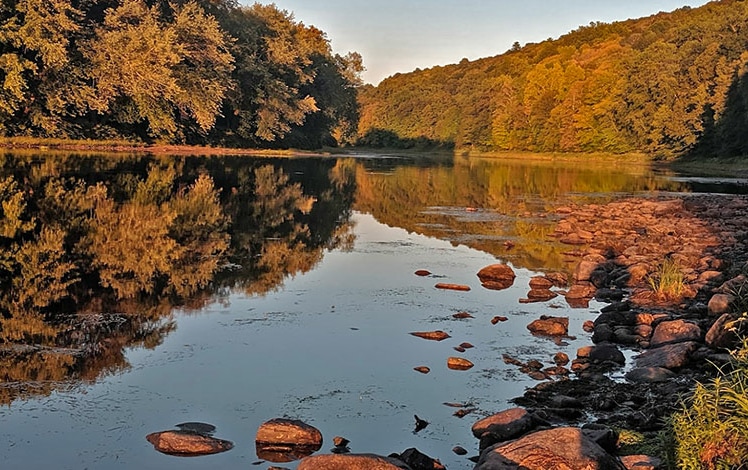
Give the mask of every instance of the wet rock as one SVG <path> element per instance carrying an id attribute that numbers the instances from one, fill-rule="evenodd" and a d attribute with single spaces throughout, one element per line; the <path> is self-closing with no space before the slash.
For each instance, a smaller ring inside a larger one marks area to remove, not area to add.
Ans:
<path id="1" fill-rule="evenodd" d="M 593 343 L 597 343 L 610 342 L 614 341 L 615 334 L 613 329 L 610 325 L 605 323 L 601 323 L 594 326 L 593 334 L 592 339 Z"/>
<path id="2" fill-rule="evenodd" d="M 530 323 L 527 327 L 533 334 L 549 336 L 566 336 L 568 333 L 568 327 L 569 321 L 568 317 L 555 317 L 543 315 L 537 320 Z"/>
<path id="3" fill-rule="evenodd" d="M 584 322 L 582 327 L 584 332 L 590 333 L 594 331 L 594 322 L 590 320 L 587 320 Z"/>
<path id="4" fill-rule="evenodd" d="M 415 422 L 415 426 L 414 433 L 417 433 L 426 428 L 430 423 L 426 420 L 422 419 L 416 415 L 414 415 Z"/>
<path id="5" fill-rule="evenodd" d="M 423 374 L 427 374 L 430 372 L 430 368 L 426 366 L 418 366 L 414 368 L 414 370 Z"/>
<path id="6" fill-rule="evenodd" d="M 590 281 L 591 276 L 594 271 L 598 268 L 600 262 L 588 260 L 582 260 L 577 266 L 574 273 L 574 280 L 578 282 L 581 281 Z"/>
<path id="7" fill-rule="evenodd" d="M 452 317 L 456 319 L 469 319 L 474 318 L 470 313 L 466 312 L 459 312 L 452 315 Z"/>
<path id="8" fill-rule="evenodd" d="M 555 408 L 571 408 L 580 409 L 584 407 L 583 403 L 579 399 L 572 397 L 564 395 L 553 395 L 548 402 L 548 406 Z"/>
<path id="9" fill-rule="evenodd" d="M 554 355 L 553 359 L 554 363 L 560 366 L 564 366 L 568 364 L 570 359 L 568 355 L 566 353 L 562 352 L 558 352 Z"/>
<path id="10" fill-rule="evenodd" d="M 610 362 L 622 365 L 625 363 L 625 357 L 621 351 L 613 344 L 598 344 L 592 348 L 592 349 L 589 353 L 589 360 L 596 363 Z"/>
<path id="11" fill-rule="evenodd" d="M 482 419 L 473 424 L 471 428 L 472 433 L 476 438 L 480 438 L 486 434 L 490 434 L 494 443 L 505 441 L 516 438 L 530 431 L 535 427 L 535 423 L 529 412 L 523 408 L 517 407 L 508 409 Z"/>
<path id="12" fill-rule="evenodd" d="M 430 457 L 414 448 L 408 448 L 400 454 L 400 459 L 405 463 L 413 470 L 444 470 L 445 468 L 439 460 Z"/>
<path id="13" fill-rule="evenodd" d="M 530 470 L 567 469 L 610 470 L 621 470 L 625 468 L 618 460 L 593 441 L 584 435 L 581 429 L 575 428 L 557 428 L 533 433 L 508 443 L 494 446 L 482 452 L 475 470 L 521 469 Z"/>
<path id="14" fill-rule="evenodd" d="M 410 470 L 406 464 L 398 459 L 371 454 L 352 454 L 336 454 L 316 455 L 302 459 L 297 468 L 299 470 L 404 470 L 402 469 Z"/>
<path id="15" fill-rule="evenodd" d="M 457 357 L 449 357 L 447 360 L 447 368 L 454 370 L 467 370 L 473 367 L 474 365 L 472 362 L 466 359 Z"/>
<path id="16" fill-rule="evenodd" d="M 460 446 L 456 446 L 452 448 L 452 452 L 456 454 L 462 456 L 467 455 L 468 452 L 464 447 Z"/>
<path id="17" fill-rule="evenodd" d="M 282 418 L 276 418 L 263 423 L 258 429 L 255 440 L 257 445 L 263 447 L 277 447 L 302 446 L 312 448 L 316 451 L 320 449 L 323 441 L 321 432 L 316 428 L 301 421 L 297 420 Z"/>
<path id="18" fill-rule="evenodd" d="M 165 454 L 186 456 L 203 455 L 213 454 L 227 451 L 233 448 L 233 442 L 215 438 L 208 435 L 182 430 L 176 431 L 167 431 L 152 433 L 146 436 L 146 440 L 152 444 L 156 450 Z"/>
<path id="19" fill-rule="evenodd" d="M 410 334 L 417 337 L 429 340 L 437 341 L 441 341 L 451 337 L 449 334 L 445 332 L 440 330 L 434 331 L 412 332 Z"/>
<path id="20" fill-rule="evenodd" d="M 605 450 L 610 453 L 614 454 L 617 450 L 619 434 L 611 428 L 601 424 L 593 423 L 588 423 L 582 426 L 582 431 L 584 435 L 592 440 Z"/>
<path id="21" fill-rule="evenodd" d="M 673 370 L 682 368 L 689 362 L 690 356 L 700 346 L 694 342 L 684 342 L 666 345 L 653 349 L 649 349 L 635 358 L 637 367 L 660 367 Z"/>
<path id="22" fill-rule="evenodd" d="M 656 327 L 650 341 L 651 347 L 655 347 L 661 345 L 669 343 L 697 340 L 701 337 L 702 332 L 698 325 L 681 319 L 676 320 L 660 322 Z"/>
<path id="23" fill-rule="evenodd" d="M 585 283 L 576 283 L 566 292 L 565 296 L 567 300 L 589 299 L 594 297 L 597 289 L 592 285 Z"/>
<path id="24" fill-rule="evenodd" d="M 505 264 L 495 264 L 484 267 L 476 274 L 484 286 L 488 285 L 505 286 L 501 289 L 509 288 L 513 283 L 516 275 L 511 267 Z"/>
<path id="25" fill-rule="evenodd" d="M 432 274 L 430 271 L 421 269 L 422 270 L 416 270 L 414 274 L 418 276 L 428 276 Z"/>
<path id="26" fill-rule="evenodd" d="M 547 273 L 544 277 L 551 281 L 555 287 L 563 288 L 567 287 L 569 283 L 568 278 L 565 273 L 555 272 Z"/>
<path id="27" fill-rule="evenodd" d="M 206 423 L 198 422 L 186 422 L 175 425 L 175 427 L 182 431 L 205 435 L 211 435 L 215 432 L 216 428 L 214 425 Z"/>
<path id="28" fill-rule="evenodd" d="M 470 286 L 461 284 L 445 283 L 437 283 L 434 288 L 445 290 L 465 291 L 469 291 L 471 290 Z"/>
<path id="29" fill-rule="evenodd" d="M 621 456 L 620 459 L 622 463 L 627 470 L 656 470 L 664 468 L 661 460 L 655 457 L 644 455 L 629 455 L 625 456 Z"/>
<path id="30" fill-rule="evenodd" d="M 529 285 L 531 289 L 549 289 L 554 287 L 553 281 L 544 276 L 535 276 L 530 279 Z"/>
<path id="31" fill-rule="evenodd" d="M 495 325 L 496 324 L 500 322 L 503 322 L 508 321 L 508 318 L 504 316 L 495 316 L 491 319 L 491 323 Z"/>
<path id="32" fill-rule="evenodd" d="M 668 369 L 659 367 L 639 367 L 629 371 L 625 374 L 625 378 L 631 382 L 642 383 L 651 383 L 664 382 L 673 378 L 677 375 Z"/>
<path id="33" fill-rule="evenodd" d="M 526 367 L 526 364 L 521 361 L 520 360 L 508 355 L 509 354 L 503 354 L 502 357 L 504 363 L 521 367 Z"/>
<path id="34" fill-rule="evenodd" d="M 347 448 L 347 447 L 350 442 L 349 440 L 343 437 L 339 436 L 335 436 L 333 439 L 333 445 L 337 448 Z"/>
<path id="35" fill-rule="evenodd" d="M 736 319 L 733 315 L 725 313 L 718 318 L 712 325 L 706 335 L 705 340 L 706 345 L 714 349 L 729 349 L 733 348 L 738 344 L 739 338 L 735 330 L 735 321 Z"/>
<path id="36" fill-rule="evenodd" d="M 466 351 L 466 349 L 464 347 L 460 346 L 457 346 L 453 347 L 454 350 L 461 353 Z"/>
<path id="37" fill-rule="evenodd" d="M 734 297 L 729 294 L 719 293 L 712 296 L 708 303 L 708 314 L 715 316 L 730 312 L 732 303 L 735 301 Z"/>
<path id="38" fill-rule="evenodd" d="M 547 301 L 552 299 L 558 296 L 558 294 L 548 289 L 534 288 L 527 293 L 527 298 L 532 301 Z"/>

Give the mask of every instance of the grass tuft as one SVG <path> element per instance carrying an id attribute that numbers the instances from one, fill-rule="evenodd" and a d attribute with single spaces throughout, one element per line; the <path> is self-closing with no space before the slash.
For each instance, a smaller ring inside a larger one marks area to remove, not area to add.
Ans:
<path id="1" fill-rule="evenodd" d="M 652 273 L 646 278 L 649 285 L 659 298 L 665 300 L 680 300 L 684 294 L 686 289 L 685 282 L 685 278 L 678 264 L 670 258 L 666 258 L 662 263 L 656 272 Z"/>

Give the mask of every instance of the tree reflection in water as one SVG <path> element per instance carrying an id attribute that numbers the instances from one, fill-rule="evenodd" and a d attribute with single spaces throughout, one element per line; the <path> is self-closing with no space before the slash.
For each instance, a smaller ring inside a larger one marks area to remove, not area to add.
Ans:
<path id="1" fill-rule="evenodd" d="M 136 346 L 154 348 L 176 327 L 171 314 L 176 306 L 185 310 L 199 310 L 225 289 L 239 289 L 258 295 L 279 287 L 287 276 L 308 271 L 322 258 L 323 250 L 350 245 L 350 210 L 355 186 L 354 173 L 335 160 L 279 160 L 246 158 L 95 156 L 74 155 L 46 156 L 7 154 L 0 159 L 0 403 L 8 403 L 27 394 L 46 394 L 128 368 L 123 348 Z"/>

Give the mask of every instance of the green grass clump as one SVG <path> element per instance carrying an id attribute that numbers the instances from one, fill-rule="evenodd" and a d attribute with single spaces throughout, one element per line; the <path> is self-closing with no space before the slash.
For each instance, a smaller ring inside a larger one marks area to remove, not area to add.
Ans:
<path id="1" fill-rule="evenodd" d="M 719 376 L 707 384 L 698 384 L 691 398 L 684 402 L 681 410 L 673 414 L 670 419 L 674 442 L 674 464 L 677 469 L 735 470 L 748 468 L 748 340 L 744 339 L 740 348 L 732 352 L 734 362 L 730 371 L 720 371 Z"/>
<path id="2" fill-rule="evenodd" d="M 649 275 L 647 279 L 649 285 L 659 298 L 667 300 L 676 300 L 681 299 L 685 291 L 685 278 L 680 268 L 676 262 L 670 258 L 666 258 L 662 263 L 657 271 Z"/>

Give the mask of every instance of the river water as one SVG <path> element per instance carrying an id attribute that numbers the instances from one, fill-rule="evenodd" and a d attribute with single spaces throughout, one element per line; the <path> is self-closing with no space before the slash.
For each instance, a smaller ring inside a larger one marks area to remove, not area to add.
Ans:
<path id="1" fill-rule="evenodd" d="M 295 467 L 295 463 L 272 463 L 257 457 L 253 440 L 259 424 L 276 417 L 298 418 L 320 429 L 328 452 L 336 435 L 349 439 L 351 451 L 387 454 L 415 447 L 454 469 L 470 469 L 479 444 L 469 431 L 474 420 L 510 406 L 509 400 L 538 383 L 501 359 L 504 354 L 526 361 L 534 358 L 550 366 L 556 351 L 574 357 L 577 348 L 590 343 L 581 323 L 596 316 L 602 304 L 571 308 L 561 296 L 546 302 L 522 303 L 531 277 L 550 271 L 570 272 L 575 261 L 566 248 L 549 238 L 558 208 L 573 203 L 600 203 L 631 195 L 700 191 L 742 191 L 745 182 L 694 179 L 637 166 L 594 166 L 530 160 L 505 162 L 445 157 L 370 155 L 319 158 L 150 157 L 13 154 L 3 159 L 3 201 L 25 200 L 21 217 L 4 205 L 4 259 L 27 259 L 20 255 L 40 246 L 46 226 L 64 232 L 63 252 L 56 259 L 71 270 L 41 286 L 59 294 L 46 304 L 27 301 L 19 291 L 39 288 L 25 263 L 5 270 L 2 324 L 0 442 L 3 469 L 217 469 Z M 144 436 L 191 420 L 216 425 L 215 436 L 232 441 L 236 448 L 222 454 L 189 459 L 159 454 Z M 531 336 L 525 325 L 544 314 L 570 317 L 570 337 L 557 341 Z M 499 291 L 482 288 L 475 274 L 484 266 L 500 262 L 510 263 L 518 275 L 512 287 Z M 215 207 L 190 196 L 200 175 L 210 175 L 215 191 Z M 449 370 L 445 364 L 450 355 L 469 359 L 476 365 L 468 371 Z M 409 332 L 443 330 L 452 337 L 438 343 L 413 336 Z M 470 291 L 436 290 L 438 282 L 465 284 Z M 125 215 L 140 211 L 120 237 L 115 236 Z M 191 224 L 180 201 L 202 209 Z M 471 412 L 460 419 L 447 403 L 461 403 Z M 152 228 L 149 218 L 170 226 L 168 233 Z M 430 423 L 416 434 L 414 414 Z M 224 237 L 219 240 L 199 231 L 204 225 Z M 451 452 L 457 444 L 470 451 L 464 458 Z M 476 346 L 461 353 L 453 349 L 464 341 Z M 417 365 L 431 368 L 427 375 L 412 370 Z M 106 196 L 92 196 L 94 188 L 106 188 Z M 130 256 L 136 257 L 134 264 L 112 261 Z M 507 316 L 507 322 L 491 323 L 494 316 Z M 185 259 L 196 260 L 192 270 L 185 269 Z M 421 268 L 433 273 L 424 277 L 413 274 Z M 457 312 L 468 312 L 472 318 L 453 318 Z M 162 254 L 170 261 L 155 265 Z M 174 253 L 200 253 L 192 258 Z"/>

